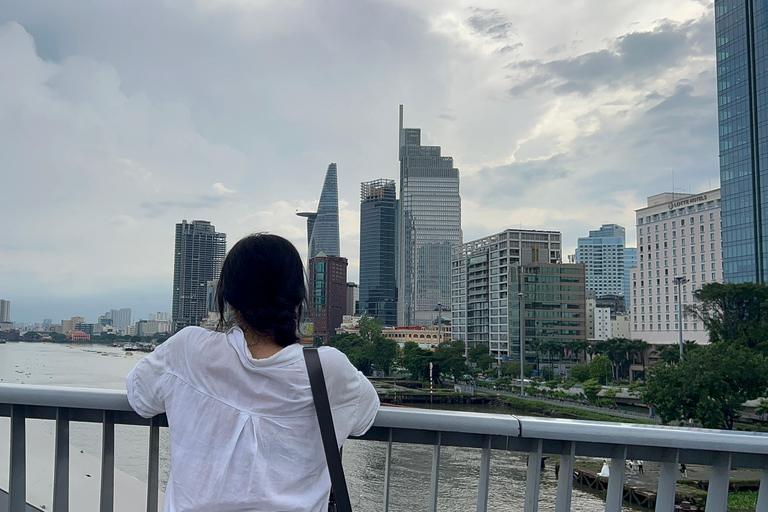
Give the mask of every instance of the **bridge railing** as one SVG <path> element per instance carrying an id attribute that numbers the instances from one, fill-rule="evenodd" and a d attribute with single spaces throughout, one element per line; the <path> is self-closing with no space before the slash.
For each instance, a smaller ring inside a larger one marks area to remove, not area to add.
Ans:
<path id="1" fill-rule="evenodd" d="M 360 439 L 386 444 L 382 511 L 389 511 L 393 443 L 415 443 L 433 447 L 430 481 L 429 510 L 436 512 L 441 448 L 447 446 L 470 447 L 481 451 L 476 511 L 486 511 L 488 503 L 491 459 L 494 450 L 522 452 L 528 455 L 524 511 L 534 512 L 538 509 L 541 459 L 545 455 L 560 457 L 560 468 L 557 485 L 556 512 L 570 511 L 575 456 L 586 456 L 610 459 L 610 476 L 608 481 L 605 511 L 621 511 L 625 477 L 625 463 L 629 458 L 660 462 L 656 511 L 673 511 L 679 463 L 711 466 L 706 511 L 726 511 L 731 468 L 748 468 L 760 471 L 761 478 L 757 507 L 758 512 L 768 510 L 768 435 L 752 433 L 526 417 L 519 416 L 381 407 L 372 429 Z M 102 424 L 102 444 L 100 512 L 112 512 L 114 505 L 114 483 L 115 425 L 144 425 L 148 427 L 149 440 L 148 477 L 146 508 L 148 512 L 157 512 L 159 503 L 159 430 L 168 424 L 163 415 L 146 420 L 131 411 L 124 391 L 0 384 L 0 417 L 10 417 L 10 449 L 9 512 L 24 512 L 26 508 L 26 445 L 25 426 L 27 418 L 55 420 L 53 512 L 67 512 L 69 505 L 69 422 L 93 422 Z"/>

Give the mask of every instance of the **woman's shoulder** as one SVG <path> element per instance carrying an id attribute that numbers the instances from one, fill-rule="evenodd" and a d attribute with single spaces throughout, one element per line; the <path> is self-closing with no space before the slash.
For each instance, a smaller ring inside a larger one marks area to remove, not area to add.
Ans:
<path id="1" fill-rule="evenodd" d="M 172 336 L 161 345 L 167 351 L 177 356 L 183 353 L 192 354 L 199 354 L 204 350 L 206 345 L 226 338 L 226 333 L 211 330 L 195 326 L 190 326 L 184 328 Z"/>
<path id="2" fill-rule="evenodd" d="M 318 353 L 324 368 L 328 365 L 343 367 L 348 367 L 352 365 L 348 358 L 344 353 L 333 347 L 327 346 L 318 347 Z"/>

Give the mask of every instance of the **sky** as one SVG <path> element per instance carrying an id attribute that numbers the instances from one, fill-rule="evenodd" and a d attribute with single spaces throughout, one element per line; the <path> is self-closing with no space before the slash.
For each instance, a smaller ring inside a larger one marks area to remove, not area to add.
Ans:
<path id="1" fill-rule="evenodd" d="M 647 197 L 664 191 L 701 192 L 719 187 L 713 5 L 707 0 L 582 0 L 578 2 L 486 0 L 134 0 L 130 2 L 6 0 L 0 3 L 0 149 L 0 298 L 11 301 L 12 321 L 33 322 L 83 316 L 90 322 L 111 308 L 131 307 L 135 319 L 171 309 L 174 225 L 182 220 L 207 219 L 228 236 L 229 246 L 246 234 L 265 231 L 285 236 L 306 254 L 306 226 L 294 212 L 315 210 L 328 163 L 338 163 L 342 255 L 349 259 L 348 280 L 358 281 L 359 183 L 380 178 L 398 179 L 398 105 L 404 104 L 405 126 L 422 128 L 422 144 L 439 145 L 460 170 L 463 235 L 466 242 L 510 228 L 560 230 L 564 238 L 564 255 L 572 254 L 578 238 L 608 222 L 626 226 L 628 245 L 635 245 L 635 209 L 645 206 Z"/>

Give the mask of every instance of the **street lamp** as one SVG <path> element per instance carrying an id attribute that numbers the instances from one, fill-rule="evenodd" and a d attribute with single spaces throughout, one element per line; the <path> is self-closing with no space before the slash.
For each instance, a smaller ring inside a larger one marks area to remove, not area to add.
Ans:
<path id="1" fill-rule="evenodd" d="M 672 279 L 677 286 L 678 308 L 679 344 L 679 357 L 681 361 L 683 354 L 683 340 L 682 323 L 683 319 L 682 300 L 681 290 L 682 284 L 687 283 L 688 279 L 682 276 L 676 276 Z"/>
<path id="2" fill-rule="evenodd" d="M 438 310 L 438 344 L 442 343 L 442 320 L 441 316 L 442 308 L 442 304 L 438 302 L 437 304 Z"/>
<path id="3" fill-rule="evenodd" d="M 519 291 L 518 295 L 519 309 L 519 327 L 520 361 L 520 380 L 521 396 L 525 396 L 524 381 L 524 345 L 523 312 L 523 293 Z"/>

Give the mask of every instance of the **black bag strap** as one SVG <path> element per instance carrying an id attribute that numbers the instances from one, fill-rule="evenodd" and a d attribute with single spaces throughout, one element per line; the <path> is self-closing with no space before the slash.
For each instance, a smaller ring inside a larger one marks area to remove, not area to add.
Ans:
<path id="1" fill-rule="evenodd" d="M 334 425 L 322 368 L 317 348 L 304 348 L 304 357 L 312 390 L 313 399 L 323 441 L 324 449 L 332 486 L 332 492 L 339 512 L 351 512 L 351 506 L 336 437 Z"/>

